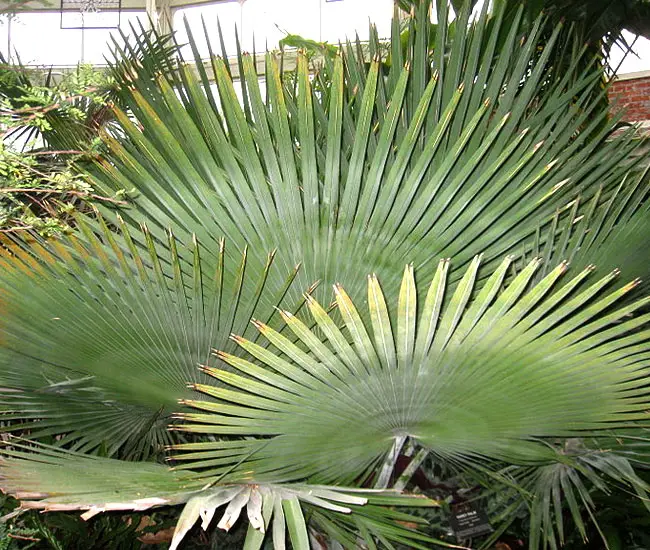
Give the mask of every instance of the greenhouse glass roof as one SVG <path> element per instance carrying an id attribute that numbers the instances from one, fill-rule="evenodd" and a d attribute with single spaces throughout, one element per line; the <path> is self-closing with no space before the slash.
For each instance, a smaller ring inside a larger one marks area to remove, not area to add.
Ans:
<path id="1" fill-rule="evenodd" d="M 278 47 L 278 42 L 288 34 L 296 34 L 308 39 L 333 43 L 358 36 L 362 41 L 368 38 L 368 21 L 376 24 L 380 37 L 389 37 L 394 0 L 0 0 L 0 54 L 7 59 L 17 60 L 26 65 L 73 67 L 80 63 L 104 64 L 112 36 L 120 40 L 120 35 L 128 36 L 136 29 L 149 26 L 151 20 L 163 33 L 174 29 L 178 42 L 187 43 L 186 18 L 203 56 L 208 57 L 202 17 L 205 22 L 210 40 L 217 40 L 217 19 L 221 23 L 227 50 L 234 53 L 236 26 L 244 50 L 257 52 Z M 650 41 L 627 34 L 626 39 L 635 44 L 634 50 L 638 55 L 628 55 L 618 72 L 623 73 L 650 70 Z M 615 66 L 623 56 L 623 52 L 615 50 L 611 55 Z"/>
<path id="2" fill-rule="evenodd" d="M 388 37 L 390 33 L 390 22 L 393 11 L 393 0 L 131 0 L 51 0 L 46 4 L 32 0 L 9 13 L 0 14 L 0 52 L 5 57 L 19 58 L 23 64 L 36 65 L 72 66 L 81 63 L 103 64 L 108 51 L 107 43 L 121 32 L 129 36 L 133 27 L 148 26 L 151 17 L 162 31 L 175 30 L 180 44 L 188 41 L 184 21 L 185 17 L 203 54 L 208 56 L 201 19 L 204 19 L 211 39 L 217 40 L 217 19 L 221 23 L 228 50 L 234 52 L 235 30 L 237 26 L 243 49 L 250 51 L 278 48 L 278 42 L 288 34 L 296 34 L 312 40 L 334 42 L 358 36 L 362 41 L 368 37 L 369 20 L 377 25 L 380 37 Z M 108 3 L 112 6 L 121 4 L 119 12 Z M 83 18 L 79 7 L 85 8 Z"/>

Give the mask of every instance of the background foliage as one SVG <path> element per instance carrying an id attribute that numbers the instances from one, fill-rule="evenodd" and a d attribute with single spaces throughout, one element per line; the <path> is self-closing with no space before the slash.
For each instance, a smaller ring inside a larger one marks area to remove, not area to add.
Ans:
<path id="1" fill-rule="evenodd" d="M 106 73 L 87 66 L 79 66 L 76 70 L 55 83 L 50 73 L 43 79 L 42 73 L 31 71 L 19 64 L 8 64 L 0 58 L 0 128 L 2 139 L 0 146 L 0 232 L 33 230 L 46 237 L 69 231 L 74 213 L 86 210 L 89 204 L 99 200 L 109 200 L 94 194 L 88 180 L 71 165 L 97 153 L 99 128 L 105 125 L 108 108 L 107 104 L 113 85 Z"/>

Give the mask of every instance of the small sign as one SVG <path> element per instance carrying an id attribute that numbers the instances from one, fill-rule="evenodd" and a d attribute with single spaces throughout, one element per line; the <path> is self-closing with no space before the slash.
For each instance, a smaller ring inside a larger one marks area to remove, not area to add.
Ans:
<path id="1" fill-rule="evenodd" d="M 458 541 L 473 537 L 489 534 L 493 531 L 485 511 L 477 507 L 474 503 L 468 502 L 460 502 L 451 505 L 451 510 L 450 525 Z"/>

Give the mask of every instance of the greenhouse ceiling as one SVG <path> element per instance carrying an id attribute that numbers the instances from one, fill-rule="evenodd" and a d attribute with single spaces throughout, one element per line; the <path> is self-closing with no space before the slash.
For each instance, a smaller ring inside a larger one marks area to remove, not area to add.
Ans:
<path id="1" fill-rule="evenodd" d="M 369 35 L 369 20 L 376 24 L 380 38 L 387 38 L 390 34 L 390 23 L 394 7 L 392 0 L 121 0 L 121 11 L 108 8 L 110 4 L 119 5 L 119 0 L 63 0 L 64 6 L 70 2 L 71 7 L 61 12 L 61 0 L 49 0 L 46 6 L 39 0 L 24 3 L 11 0 L 13 14 L 9 18 L 6 9 L 4 19 L 0 14 L 0 53 L 6 57 L 20 59 L 23 64 L 35 66 L 74 67 L 80 62 L 103 65 L 110 56 L 109 46 L 113 39 L 132 36 L 142 26 L 146 27 L 152 19 L 163 32 L 173 31 L 180 44 L 188 44 L 187 28 L 191 30 L 202 57 L 208 58 L 206 37 L 218 44 L 217 21 L 221 24 L 226 51 L 235 53 L 235 28 L 237 28 L 242 49 L 248 51 L 277 50 L 280 41 L 289 34 L 299 35 L 308 39 L 335 44 L 347 38 L 367 40 Z M 99 20 L 99 25 L 88 24 L 91 19 Z M 42 40 L 33 40 L 37 37 L 47 37 Z M 205 20 L 207 35 L 202 25 Z M 16 9 L 17 2 L 21 3 L 20 9 Z"/>
<path id="2" fill-rule="evenodd" d="M 162 7 L 176 8 L 194 6 L 205 4 L 217 4 L 238 2 L 238 0 L 121 0 L 121 10 L 144 10 L 149 9 L 155 6 L 159 9 Z M 33 0 L 22 4 L 17 9 L 17 11 L 61 11 L 61 0 L 45 2 L 38 0 Z M 101 0 L 93 3 L 100 7 L 105 2 Z M 107 6 L 101 9 L 110 10 L 114 10 L 114 7 Z M 77 6 L 81 4 L 89 4 L 93 2 L 76 2 Z M 72 10 L 79 9 L 78 7 L 66 8 Z M 4 3 L 0 1 L 0 5 Z"/>
<path id="3" fill-rule="evenodd" d="M 369 19 L 377 25 L 379 36 L 386 39 L 390 33 L 390 21 L 393 11 L 393 0 L 30 0 L 0 0 L 0 54 L 9 59 L 19 59 L 26 65 L 53 67 L 75 67 L 78 63 L 105 64 L 112 37 L 133 36 L 133 30 L 148 25 L 150 20 L 155 21 L 159 30 L 165 32 L 174 31 L 180 44 L 187 44 L 187 28 L 191 29 L 203 58 L 208 56 L 202 20 L 204 20 L 211 40 L 217 40 L 216 23 L 218 18 L 224 31 L 224 39 L 228 53 L 235 50 L 235 26 L 243 48 L 248 51 L 278 48 L 280 40 L 288 34 L 297 34 L 309 39 L 333 43 L 358 36 L 362 41 L 367 40 Z M 621 73 L 650 69 L 650 41 L 625 35 L 640 57 L 630 55 L 620 69 Z M 86 23 L 91 16 L 100 19 L 99 28 L 78 24 L 84 9 L 86 14 Z M 623 56 L 623 52 L 616 49 L 612 53 L 616 65 Z M 45 37 L 37 41 L 33 37 Z M 119 6 L 119 11 L 110 6 Z"/>

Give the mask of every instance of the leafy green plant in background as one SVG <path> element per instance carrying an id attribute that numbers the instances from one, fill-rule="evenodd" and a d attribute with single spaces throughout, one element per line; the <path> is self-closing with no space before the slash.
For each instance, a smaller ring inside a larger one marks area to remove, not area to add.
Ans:
<path id="1" fill-rule="evenodd" d="M 103 73 L 83 65 L 55 85 L 49 74 L 40 84 L 37 74 L 18 64 L 9 64 L 1 60 L 0 71 L 0 128 L 3 136 L 0 145 L 0 232 L 35 230 L 45 237 L 69 230 L 73 213 L 98 200 L 112 200 L 93 193 L 87 179 L 72 169 L 71 162 L 91 154 L 97 144 L 96 140 L 99 127 L 105 123 L 101 114 L 107 110 L 107 92 L 110 88 L 110 81 Z"/>
<path id="2" fill-rule="evenodd" d="M 105 71 L 83 64 L 65 75 L 55 75 L 50 71 L 31 70 L 19 63 L 7 63 L 0 56 L 0 129 L 2 140 L 0 146 L 0 232 L 17 232 L 33 230 L 46 237 L 70 231 L 75 212 L 90 210 L 96 202 L 124 204 L 119 196 L 103 196 L 93 192 L 92 186 L 74 165 L 84 165 L 100 153 L 100 131 L 106 131 L 115 123 L 111 105 L 121 104 L 114 78 Z M 147 63 L 157 63 L 164 70 L 165 55 L 169 50 L 169 37 L 157 37 L 155 47 L 148 47 Z M 132 48 L 125 58 L 141 62 L 142 52 Z M 140 32 L 144 40 L 154 35 L 153 31 L 146 31 L 141 27 Z M 116 78 L 126 78 L 117 66 L 114 71 Z"/>
<path id="3" fill-rule="evenodd" d="M 80 207 L 84 200 L 92 199 L 93 195 L 89 186 L 85 179 L 73 173 L 68 167 L 57 162 L 38 162 L 35 156 L 22 154 L 3 147 L 0 151 L 0 213 L 0 231 L 7 232 L 34 230 L 45 236 L 49 236 L 69 229 L 69 222 L 72 218 L 71 214 Z"/>
<path id="4" fill-rule="evenodd" d="M 419 3 L 404 43 L 397 17 L 393 25 L 390 67 L 381 63 L 378 36 L 373 31 L 367 51 L 348 42 L 311 80 L 306 56 L 299 55 L 293 83 L 283 79 L 277 57 L 267 54 L 263 89 L 251 55 L 238 55 L 242 88 L 233 85 L 229 64 L 212 54 L 210 65 L 177 63 L 171 52 L 143 34 L 135 48 L 139 57 L 117 46 L 113 73 L 121 106 L 113 110 L 116 124 L 103 131 L 101 156 L 85 171 L 97 194 L 129 197 L 129 208 L 99 203 L 96 215 L 77 215 L 75 232 L 59 240 L 5 238 L 1 257 L 0 396 L 8 424 L 26 439 L 9 439 L 0 468 L 3 488 L 29 509 L 84 511 L 83 518 L 185 503 L 171 546 L 177 547 L 196 522 L 229 530 L 243 514 L 248 515 L 244 548 L 281 547 L 309 548 L 310 539 L 333 544 L 420 548 L 451 545 L 445 531 L 422 532 L 422 517 L 437 518 L 445 495 L 400 494 L 415 485 L 395 469 L 408 448 L 414 467 L 428 458 L 446 475 L 486 488 L 496 531 L 488 546 L 524 516 L 531 548 L 555 547 L 567 538 L 560 519 L 586 533 L 593 492 L 614 484 L 645 498 L 648 485 L 635 471 L 647 464 L 648 297 L 637 288 L 648 267 L 637 262 L 645 247 L 642 215 L 648 188 L 633 128 L 613 136 L 618 124 L 603 107 L 602 64 L 575 45 L 581 38 L 559 28 L 549 36 L 543 19 L 525 25 L 523 9 L 508 19 L 503 5 L 472 18 L 468 5 L 459 12 L 454 33 L 447 33 L 448 6 L 438 3 L 439 29 L 430 41 L 429 2 Z M 640 224 L 634 240 L 620 224 L 633 218 Z M 607 254 L 617 239 L 625 239 L 626 254 Z M 589 251 L 600 253 L 600 270 L 594 274 Z"/>

